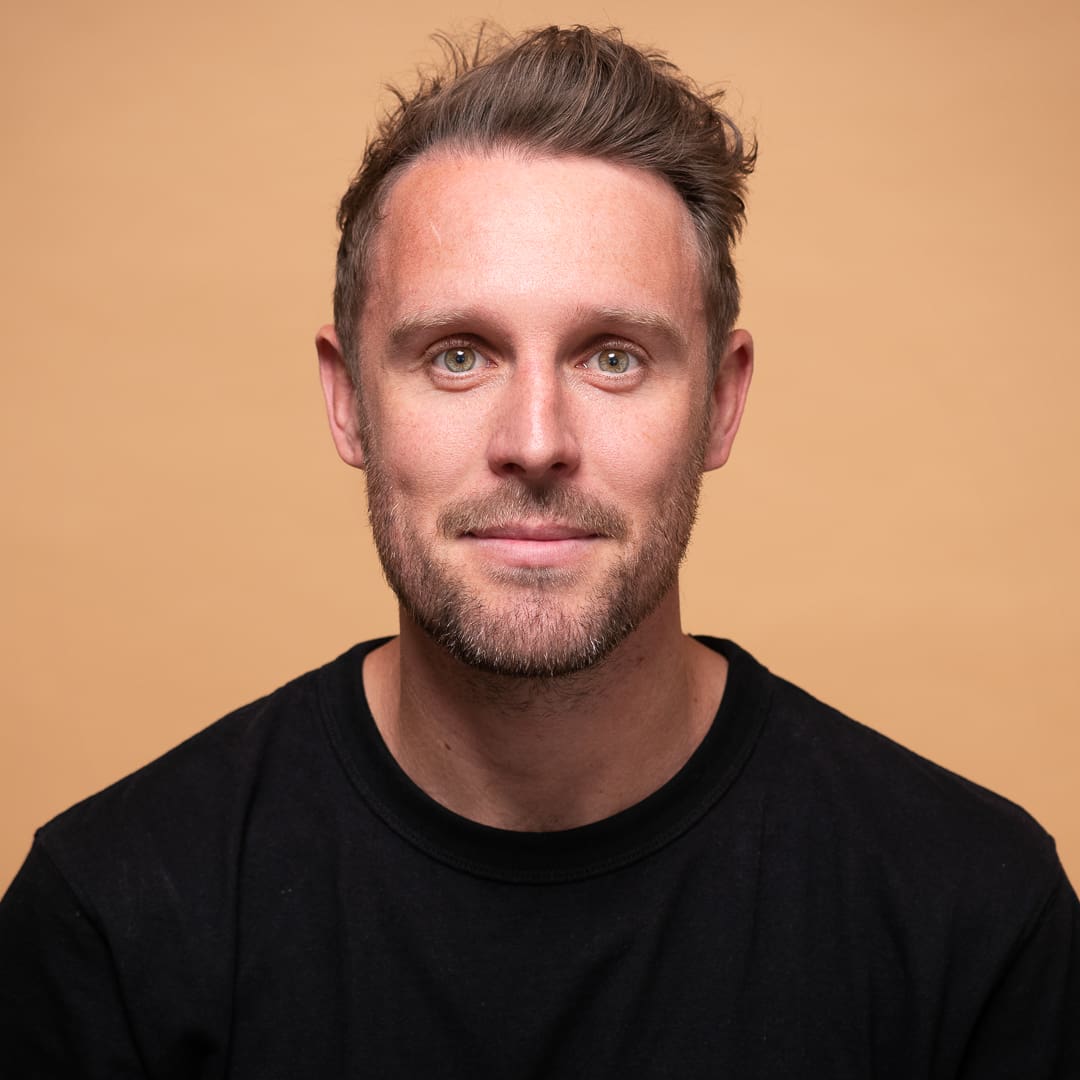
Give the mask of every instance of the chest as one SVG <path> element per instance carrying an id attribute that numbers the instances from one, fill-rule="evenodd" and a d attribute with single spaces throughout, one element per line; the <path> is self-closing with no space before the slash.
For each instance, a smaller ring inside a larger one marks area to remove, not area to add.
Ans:
<path id="1" fill-rule="evenodd" d="M 947 1007 L 936 987 L 945 982 L 913 942 L 881 920 L 879 904 L 860 902 L 860 883 L 853 889 L 771 857 L 751 819 L 718 829 L 703 828 L 649 859 L 580 881 L 526 884 L 482 879 L 438 863 L 408 847 L 361 846 L 288 881 L 251 878 L 240 891 L 230 1059 L 246 1068 L 234 1076 L 568 1077 L 589 1075 L 711 1077 L 736 1075 L 848 1077 L 932 1075 L 931 1058 L 942 1054 L 941 1045 L 910 1037 L 913 1031 L 941 1031 L 931 1018 Z"/>

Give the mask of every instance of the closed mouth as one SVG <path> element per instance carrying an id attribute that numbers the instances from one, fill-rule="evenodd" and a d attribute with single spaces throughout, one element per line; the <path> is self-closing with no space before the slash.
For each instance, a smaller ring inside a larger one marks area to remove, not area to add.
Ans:
<path id="1" fill-rule="evenodd" d="M 514 522 L 505 524 L 470 530 L 465 535 L 476 539 L 487 540 L 513 540 L 543 542 L 590 539 L 598 538 L 601 534 L 572 525 L 553 522 Z"/>

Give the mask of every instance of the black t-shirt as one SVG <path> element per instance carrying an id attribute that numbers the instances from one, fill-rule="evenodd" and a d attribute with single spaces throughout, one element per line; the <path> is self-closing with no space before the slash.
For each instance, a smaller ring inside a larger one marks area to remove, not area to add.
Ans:
<path id="1" fill-rule="evenodd" d="M 464 1078 L 629 1077 L 894 1079 L 1080 1077 L 1080 910 L 1047 835 L 1021 809 L 899 747 L 773 676 L 733 643 L 702 639 L 730 659 L 729 683 L 711 731 L 681 771 L 648 799 L 596 825 L 545 834 L 507 832 L 468 822 L 429 799 L 400 770 L 382 742 L 362 693 L 361 664 L 371 642 L 221 720 L 167 755 L 45 825 L 0 908 L 0 1076 L 15 1078 Z"/>

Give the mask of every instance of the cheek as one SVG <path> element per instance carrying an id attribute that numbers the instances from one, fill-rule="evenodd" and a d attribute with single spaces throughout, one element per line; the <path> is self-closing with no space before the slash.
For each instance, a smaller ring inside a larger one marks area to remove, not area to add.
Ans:
<path id="1" fill-rule="evenodd" d="M 594 468 L 599 476 L 605 477 L 612 490 L 653 505 L 662 504 L 671 493 L 671 485 L 689 473 L 700 471 L 706 419 L 705 407 L 682 400 L 664 409 L 643 409 L 630 412 L 616 425 L 609 425 L 605 438 L 594 446 Z"/>
<path id="2" fill-rule="evenodd" d="M 479 425 L 459 408 L 449 408 L 447 400 L 427 401 L 423 399 L 407 402 L 402 394 L 392 407 L 380 406 L 371 419 L 374 441 L 382 470 L 397 492 L 420 505 L 427 502 L 438 502 L 452 496 L 482 457 Z"/>

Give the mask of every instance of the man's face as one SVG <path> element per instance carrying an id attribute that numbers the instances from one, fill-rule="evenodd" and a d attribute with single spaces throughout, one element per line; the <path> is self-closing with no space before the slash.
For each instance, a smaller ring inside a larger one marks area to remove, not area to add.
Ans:
<path id="1" fill-rule="evenodd" d="M 674 190 L 650 173 L 593 159 L 461 154 L 443 150 L 422 158 L 395 181 L 377 234 L 359 332 L 362 413 L 353 462 L 367 468 L 370 518 L 384 568 L 406 614 L 454 655 L 486 670 L 525 676 L 564 674 L 584 668 L 604 656 L 662 602 L 674 603 L 677 572 L 693 523 L 702 468 L 722 463 L 707 380 L 706 331 L 698 258 L 690 217 Z"/>

